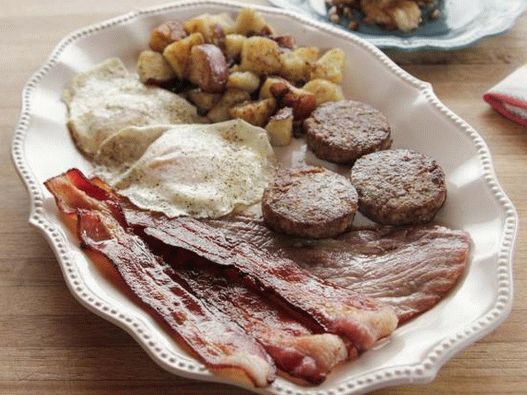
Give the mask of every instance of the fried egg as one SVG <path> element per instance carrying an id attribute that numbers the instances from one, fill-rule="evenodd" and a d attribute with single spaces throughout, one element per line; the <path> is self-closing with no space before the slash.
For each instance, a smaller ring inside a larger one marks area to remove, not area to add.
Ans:
<path id="1" fill-rule="evenodd" d="M 141 127 L 123 129 L 104 142 L 95 158 L 97 175 L 106 181 L 122 195 L 140 208 L 163 213 L 170 217 L 186 215 L 201 218 L 216 218 L 245 208 L 261 200 L 264 189 L 275 175 L 275 158 L 265 130 L 251 125 L 239 119 L 225 122 L 207 125 L 202 124 Z"/>
<path id="2" fill-rule="evenodd" d="M 152 86 L 147 86 L 140 82 L 136 75 L 129 73 L 121 61 L 116 58 L 112 58 L 87 71 L 76 76 L 64 92 L 62 98 L 68 107 L 68 116 L 67 125 L 75 142 L 79 149 L 90 157 L 95 154 L 103 141 L 111 135 L 128 126 L 139 126 L 157 124 L 173 124 L 199 122 L 200 118 L 197 114 L 196 108 L 179 96 L 166 90 Z"/>

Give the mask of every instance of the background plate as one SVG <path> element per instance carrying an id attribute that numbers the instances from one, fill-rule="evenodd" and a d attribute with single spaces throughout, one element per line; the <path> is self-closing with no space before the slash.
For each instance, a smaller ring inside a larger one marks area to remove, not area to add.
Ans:
<path id="1" fill-rule="evenodd" d="M 441 17 L 436 20 L 427 20 L 413 32 L 407 33 L 395 31 L 388 31 L 375 25 L 360 24 L 358 31 L 352 33 L 382 48 L 396 48 L 404 50 L 432 49 L 443 50 L 450 50 L 470 46 L 482 38 L 502 33 L 513 27 L 515 20 L 527 9 L 527 0 L 442 0 L 440 5 Z M 325 11 L 325 0 L 267 0 L 274 5 L 291 10 L 295 12 L 300 12 L 325 23 L 329 23 Z M 338 27 L 348 31 L 343 25 Z"/>
<path id="2" fill-rule="evenodd" d="M 345 364 L 334 371 L 325 383 L 315 388 L 301 387 L 280 378 L 270 387 L 259 393 L 332 395 L 362 392 L 390 385 L 431 381 L 443 363 L 455 353 L 491 331 L 507 317 L 512 304 L 512 257 L 517 227 L 516 211 L 496 180 L 488 148 L 476 131 L 445 107 L 435 96 L 430 85 L 416 79 L 398 67 L 374 46 L 344 31 L 277 8 L 257 7 L 278 31 L 294 34 L 300 43 L 328 48 L 327 43 L 343 49 L 350 59 L 343 84 L 346 96 L 370 103 L 384 112 L 392 125 L 395 146 L 413 148 L 435 157 L 446 170 L 450 198 L 437 219 L 443 224 L 469 232 L 473 240 L 471 262 L 465 277 L 449 296 L 431 310 L 396 330 L 393 336 L 362 356 L 358 361 Z M 146 48 L 150 29 L 166 19 L 184 19 L 203 12 L 236 12 L 240 6 L 213 1 L 196 1 L 177 3 L 134 12 L 79 30 L 63 39 L 44 66 L 31 78 L 24 89 L 21 116 L 13 141 L 12 152 L 14 163 L 29 192 L 31 199 L 30 223 L 40 229 L 55 253 L 71 293 L 88 309 L 128 331 L 159 365 L 173 373 L 200 380 L 223 381 L 209 373 L 205 367 L 187 354 L 140 308 L 131 302 L 99 273 L 77 246 L 76 238 L 63 227 L 52 198 L 43 188 L 42 181 L 73 166 L 90 173 L 91 167 L 75 148 L 65 126 L 66 109 L 59 99 L 65 84 L 75 75 L 111 56 L 120 56 L 131 71 L 134 67 L 139 50 Z"/>

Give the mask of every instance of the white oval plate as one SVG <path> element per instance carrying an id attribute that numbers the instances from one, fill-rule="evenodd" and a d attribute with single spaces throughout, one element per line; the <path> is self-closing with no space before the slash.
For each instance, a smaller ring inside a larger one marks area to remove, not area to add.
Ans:
<path id="1" fill-rule="evenodd" d="M 392 126 L 395 146 L 412 148 L 432 156 L 439 161 L 447 173 L 449 197 L 438 218 L 438 222 L 469 232 L 473 240 L 471 262 L 465 277 L 449 296 L 431 310 L 396 330 L 392 337 L 359 358 L 336 369 L 323 384 L 317 387 L 302 387 L 280 378 L 270 387 L 258 392 L 278 394 L 350 394 L 398 384 L 431 381 L 441 366 L 454 354 L 491 331 L 507 317 L 512 304 L 512 258 L 517 226 L 517 213 L 499 185 L 494 172 L 488 148 L 477 132 L 443 105 L 435 96 L 430 85 L 414 78 L 398 67 L 374 46 L 339 29 L 275 8 L 256 7 L 279 32 L 294 34 L 299 42 L 324 48 L 339 47 L 346 52 L 349 60 L 343 84 L 347 97 L 371 103 L 386 114 Z M 139 51 L 147 47 L 148 33 L 156 25 L 169 18 L 185 19 L 198 13 L 235 12 L 244 4 L 227 5 L 217 1 L 196 1 L 176 3 L 133 12 L 74 32 L 61 41 L 47 62 L 28 82 L 23 92 L 22 110 L 12 147 L 13 160 L 31 196 L 30 223 L 40 229 L 56 255 L 68 286 L 75 297 L 90 310 L 128 331 L 159 365 L 173 373 L 198 380 L 221 381 L 207 371 L 203 365 L 187 354 L 138 306 L 131 302 L 100 274 L 79 249 L 75 237 L 65 229 L 58 216 L 53 199 L 43 188 L 43 181 L 73 166 L 90 173 L 91 166 L 75 149 L 65 125 L 66 108 L 59 99 L 65 85 L 72 77 L 109 57 L 119 56 L 132 71 Z"/>

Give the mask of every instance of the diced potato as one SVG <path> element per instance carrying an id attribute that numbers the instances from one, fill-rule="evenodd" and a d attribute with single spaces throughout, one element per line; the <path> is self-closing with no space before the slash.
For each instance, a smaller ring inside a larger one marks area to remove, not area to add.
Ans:
<path id="1" fill-rule="evenodd" d="M 280 51 L 278 44 L 274 41 L 265 37 L 254 36 L 245 40 L 242 47 L 241 56 L 241 68 L 246 71 L 252 71 L 258 74 L 275 74 L 279 72 L 281 68 Z"/>
<path id="2" fill-rule="evenodd" d="M 227 56 L 231 59 L 238 59 L 240 56 L 243 44 L 247 37 L 239 34 L 228 34 L 225 38 L 225 51 Z"/>
<path id="3" fill-rule="evenodd" d="M 314 64 L 318 58 L 319 54 L 319 49 L 315 47 L 303 47 L 289 52 L 285 52 L 280 55 L 281 65 L 282 63 L 280 74 L 288 80 L 296 83 L 302 81 L 308 81 L 310 77 L 310 74 Z"/>
<path id="4" fill-rule="evenodd" d="M 314 79 L 305 84 L 302 89 L 315 94 L 317 106 L 323 103 L 331 101 L 338 101 L 344 99 L 344 95 L 341 86 L 327 80 L 321 79 Z"/>
<path id="5" fill-rule="evenodd" d="M 226 87 L 228 75 L 228 67 L 224 56 L 221 50 L 216 46 L 211 43 L 192 46 L 190 55 L 189 80 L 200 87 L 203 91 L 213 93 L 220 93 L 224 91 Z"/>
<path id="6" fill-rule="evenodd" d="M 227 87 L 230 88 L 241 89 L 251 93 L 257 90 L 260 84 L 260 80 L 259 76 L 249 71 L 243 72 L 234 72 L 229 75 L 227 83 Z"/>
<path id="7" fill-rule="evenodd" d="M 251 8 L 244 8 L 240 10 L 240 11 L 235 22 L 234 27 L 234 32 L 240 34 L 247 36 L 247 35 L 254 34 L 268 33 L 272 34 L 272 29 L 267 23 L 262 15 Z"/>
<path id="8" fill-rule="evenodd" d="M 238 64 L 233 64 L 229 69 L 229 73 L 232 74 L 232 73 L 244 71 L 240 68 L 242 67 Z"/>
<path id="9" fill-rule="evenodd" d="M 157 27 L 151 32 L 149 45 L 152 50 L 158 52 L 162 53 L 167 46 L 172 43 L 186 37 L 187 35 L 184 29 L 182 24 L 178 21 L 169 21 L 162 24 Z"/>
<path id="10" fill-rule="evenodd" d="M 163 55 L 175 72 L 178 78 L 183 79 L 187 77 L 188 73 L 188 67 L 191 49 L 193 46 L 203 44 L 205 41 L 201 33 L 192 33 L 187 37 L 168 45 L 163 52 Z"/>
<path id="11" fill-rule="evenodd" d="M 232 118 L 240 118 L 253 125 L 262 127 L 266 123 L 274 112 L 276 108 L 276 100 L 273 98 L 266 98 L 268 99 L 263 99 L 253 102 L 244 102 L 230 108 L 229 113 Z"/>
<path id="12" fill-rule="evenodd" d="M 148 50 L 146 50 L 141 52 L 138 58 L 137 69 L 139 77 L 141 82 L 148 84 L 161 85 L 170 81 L 176 78 L 176 75 L 161 53 Z"/>
<path id="13" fill-rule="evenodd" d="M 233 106 L 237 104 L 245 101 L 250 100 L 250 94 L 246 91 L 241 90 L 237 89 L 228 89 L 221 98 L 215 106 L 207 113 L 207 117 L 213 122 L 219 122 L 231 119 L 231 117 L 229 113 L 229 109 Z"/>
<path id="14" fill-rule="evenodd" d="M 316 107 L 316 99 L 314 94 L 305 90 L 295 87 L 290 84 L 282 82 L 276 82 L 271 85 L 270 90 L 273 96 L 278 102 L 280 107 L 292 107 L 295 121 L 303 120 L 310 116 Z"/>
<path id="15" fill-rule="evenodd" d="M 265 128 L 267 130 L 271 145 L 276 146 L 284 146 L 289 145 L 292 139 L 293 131 L 293 112 L 292 108 L 288 107 L 284 107 L 278 111 L 275 115 L 271 116 Z"/>
<path id="16" fill-rule="evenodd" d="M 207 43 L 215 43 L 215 39 L 218 33 L 218 25 L 223 35 L 230 33 L 233 28 L 234 22 L 228 13 L 212 15 L 206 13 L 190 19 L 184 22 L 183 27 L 188 34 L 195 33 L 201 33 Z"/>
<path id="17" fill-rule="evenodd" d="M 311 79 L 315 79 L 320 78 L 328 80 L 335 83 L 341 83 L 342 81 L 346 58 L 344 52 L 337 47 L 326 52 L 314 65 L 311 72 Z"/>
<path id="18" fill-rule="evenodd" d="M 273 97 L 273 95 L 270 90 L 272 85 L 277 82 L 281 82 L 286 84 L 289 85 L 289 82 L 284 79 L 279 77 L 275 77 L 271 76 L 272 77 L 267 77 L 266 79 L 262 85 L 259 92 L 259 98 L 261 99 Z"/>
<path id="19" fill-rule="evenodd" d="M 197 106 L 198 110 L 203 113 L 212 109 L 220 100 L 222 96 L 221 94 L 204 92 L 200 89 L 191 89 L 187 94 L 190 101 Z"/>

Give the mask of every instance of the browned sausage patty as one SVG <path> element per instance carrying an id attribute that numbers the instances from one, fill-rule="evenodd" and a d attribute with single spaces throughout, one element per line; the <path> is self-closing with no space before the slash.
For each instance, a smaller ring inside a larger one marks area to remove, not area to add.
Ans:
<path id="1" fill-rule="evenodd" d="M 402 149 L 377 152 L 364 156 L 357 160 L 352 168 L 351 179 L 352 183 L 357 189 L 359 196 L 359 210 L 373 221 L 384 224 L 395 225 L 416 224 L 430 222 L 446 200 L 446 188 L 444 172 L 437 162 L 431 158 L 414 151 Z"/>
<path id="2" fill-rule="evenodd" d="M 307 136 L 307 145 L 319 158 L 338 163 L 352 163 L 361 156 L 376 151 L 387 149 L 391 146 L 391 130 L 386 118 L 382 113 L 367 104 L 349 100 L 343 100 L 336 102 L 328 102 L 319 106 L 303 124 L 304 131 Z"/>
<path id="3" fill-rule="evenodd" d="M 335 236 L 347 230 L 351 225 L 358 206 L 358 194 L 347 178 L 324 168 L 311 166 L 280 171 L 272 184 L 264 191 L 262 203 L 263 218 L 267 226 L 276 231 L 300 237 L 315 238 L 326 238 Z"/>

